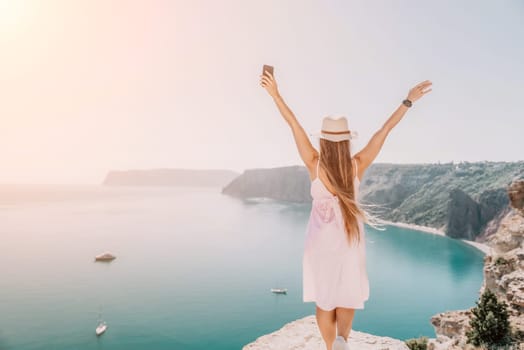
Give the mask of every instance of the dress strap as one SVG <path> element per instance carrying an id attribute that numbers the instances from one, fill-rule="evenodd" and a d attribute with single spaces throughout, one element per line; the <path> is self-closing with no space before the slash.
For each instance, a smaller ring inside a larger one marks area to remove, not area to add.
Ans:
<path id="1" fill-rule="evenodd" d="M 319 167 L 320 159 L 320 155 L 319 153 L 319 157 L 317 162 L 316 175 L 317 179 L 319 176 Z"/>
<path id="2" fill-rule="evenodd" d="M 355 162 L 354 161 L 355 165 L 355 176 L 359 175 L 358 174 L 358 164 L 356 160 L 356 159 L 353 158 Z"/>

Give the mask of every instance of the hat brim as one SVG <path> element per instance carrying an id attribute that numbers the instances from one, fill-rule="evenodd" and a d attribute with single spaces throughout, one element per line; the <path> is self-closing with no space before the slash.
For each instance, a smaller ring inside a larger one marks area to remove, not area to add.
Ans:
<path id="1" fill-rule="evenodd" d="M 335 142 L 343 141 L 348 140 L 353 140 L 357 138 L 358 138 L 358 132 L 354 131 L 351 131 L 350 134 L 331 135 L 320 132 L 310 133 L 310 136 L 318 138 L 320 138 Z"/>

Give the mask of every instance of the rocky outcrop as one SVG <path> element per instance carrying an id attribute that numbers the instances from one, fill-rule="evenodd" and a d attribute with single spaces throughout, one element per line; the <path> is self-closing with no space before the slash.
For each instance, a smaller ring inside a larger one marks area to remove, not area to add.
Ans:
<path id="1" fill-rule="evenodd" d="M 325 349 L 325 344 L 321 337 L 316 320 L 316 315 L 311 315 L 286 324 L 280 329 L 272 333 L 259 337 L 253 342 L 244 346 L 242 350 L 289 350 L 293 349 L 310 350 L 314 350 Z M 349 349 L 368 350 L 409 350 L 406 344 L 400 340 L 388 337 L 377 336 L 355 330 L 351 330 L 348 341 Z"/>
<path id="2" fill-rule="evenodd" d="M 490 221 L 486 223 L 481 232 L 475 239 L 476 242 L 485 243 L 489 238 L 491 236 L 496 233 L 499 228 L 500 224 L 505 216 L 507 216 L 509 212 L 513 209 L 508 205 L 503 209 Z"/>
<path id="3" fill-rule="evenodd" d="M 515 181 L 509 186 L 508 190 L 508 194 L 511 202 L 511 206 L 516 210 L 522 215 L 524 216 L 524 182 L 522 181 Z"/>
<path id="4" fill-rule="evenodd" d="M 495 189 L 489 189 L 484 191 L 479 195 L 478 202 L 479 212 L 481 225 L 484 225 L 492 220 L 499 213 L 501 208 L 507 208 L 509 203 L 508 194 L 506 189 L 502 188 Z"/>
<path id="5" fill-rule="evenodd" d="M 508 188 L 507 193 L 512 209 L 504 216 L 496 233 L 486 241 L 492 248 L 490 254 L 485 255 L 483 272 L 484 278 L 479 294 L 483 293 L 486 288 L 494 293 L 499 301 L 504 301 L 508 305 L 509 321 L 514 332 L 519 331 L 524 333 L 524 214 L 523 210 L 524 204 L 524 180 L 516 180 Z M 469 322 L 472 315 L 470 309 L 445 312 L 433 316 L 430 321 L 433 326 L 438 337 L 429 341 L 430 349 L 460 349 L 467 348 L 465 335 L 469 327 Z M 524 344 L 520 347 L 524 350 Z"/>
<path id="6" fill-rule="evenodd" d="M 240 174 L 229 170 L 203 170 L 181 169 L 152 169 L 149 170 L 110 171 L 106 176 L 102 184 L 109 186 L 170 186 L 221 187 L 228 183 Z"/>
<path id="7" fill-rule="evenodd" d="M 484 283 L 482 287 L 481 292 L 486 288 L 494 292 L 498 298 L 505 301 L 509 307 L 510 321 L 514 327 L 524 333 L 524 217 L 519 209 L 509 213 L 506 218 L 502 221 L 499 231 L 489 239 L 489 243 L 494 250 L 494 254 L 485 258 L 484 275 Z"/>
<path id="8" fill-rule="evenodd" d="M 453 338 L 463 336 L 465 331 L 470 330 L 469 323 L 471 315 L 471 310 L 457 310 L 444 313 L 441 313 L 431 318 L 431 324 L 434 326 L 436 334 L 450 338 Z"/>

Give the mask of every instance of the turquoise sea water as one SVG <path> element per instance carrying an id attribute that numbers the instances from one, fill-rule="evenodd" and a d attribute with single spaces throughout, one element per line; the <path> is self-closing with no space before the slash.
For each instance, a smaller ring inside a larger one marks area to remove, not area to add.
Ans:
<path id="1" fill-rule="evenodd" d="M 263 335 L 281 328 L 286 323 L 314 313 L 314 303 L 302 303 L 302 251 L 310 205 L 296 205 L 268 200 L 241 200 L 220 194 L 220 188 L 152 188 L 53 185 L 2 185 L 0 192 L 0 349 L 230 349 L 237 349 Z M 368 244 L 367 254 L 370 295 L 364 310 L 356 310 L 353 329 L 403 339 L 424 335 L 435 336 L 428 318 L 439 312 L 474 306 L 482 280 L 483 253 L 461 241 L 391 226 L 385 231 L 376 231 L 366 225 Z M 94 263 L 92 257 L 107 250 L 113 252 L 118 258 L 110 263 Z M 109 326 L 107 332 L 97 339 L 95 332 L 99 310 Z M 268 290 L 273 287 L 288 287 L 288 295 L 274 295 Z"/>

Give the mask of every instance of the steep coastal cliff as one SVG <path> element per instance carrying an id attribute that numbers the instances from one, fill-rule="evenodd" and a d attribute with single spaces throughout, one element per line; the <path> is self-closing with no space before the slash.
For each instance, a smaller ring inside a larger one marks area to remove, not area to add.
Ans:
<path id="1" fill-rule="evenodd" d="M 448 236 L 483 242 L 496 231 L 502 218 L 510 210 L 505 188 L 515 179 L 524 178 L 524 161 L 518 162 L 464 162 L 457 164 L 450 163 L 438 164 L 394 164 L 374 163 L 367 169 L 361 182 L 360 197 L 362 202 L 381 206 L 383 209 L 377 215 L 385 220 L 425 226 L 444 231 Z M 240 198 L 263 197 L 292 202 L 311 202 L 309 173 L 304 166 L 293 166 L 280 168 L 247 170 L 222 189 L 222 193 Z"/>
<path id="2" fill-rule="evenodd" d="M 483 272 L 484 280 L 479 292 L 480 295 L 487 289 L 494 293 L 499 301 L 504 301 L 508 306 L 509 320 L 514 332 L 520 332 L 524 337 L 524 181 L 515 181 L 507 188 L 507 193 L 511 206 L 510 210 L 503 218 L 497 232 L 490 237 L 487 242 L 492 248 L 492 253 L 485 255 Z M 430 340 L 430 349 L 441 350 L 450 350 L 467 348 L 465 333 L 470 329 L 469 323 L 472 316 L 471 309 L 439 313 L 430 319 L 438 338 Z M 524 349 L 524 341 L 520 348 Z"/>

